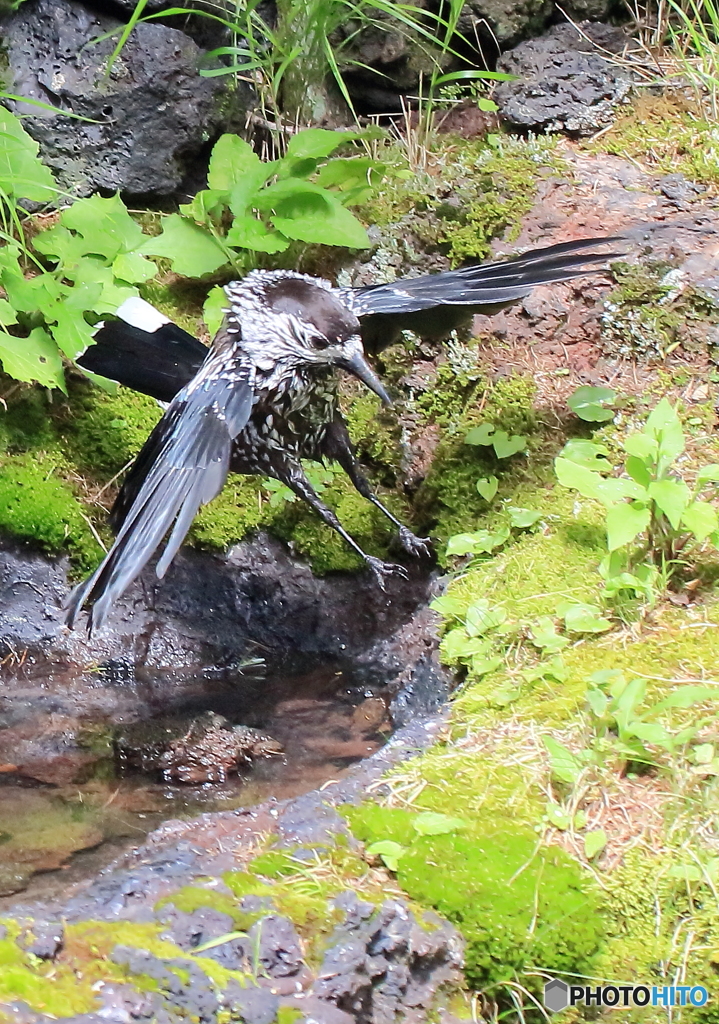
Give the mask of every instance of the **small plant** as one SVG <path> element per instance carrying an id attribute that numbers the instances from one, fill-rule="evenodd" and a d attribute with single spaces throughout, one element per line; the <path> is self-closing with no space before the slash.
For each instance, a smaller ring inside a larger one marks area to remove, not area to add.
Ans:
<path id="1" fill-rule="evenodd" d="M 498 459 L 505 459 L 521 451 L 525 450 L 527 445 L 526 438 L 520 435 L 508 435 L 506 431 L 496 429 L 492 423 L 484 423 L 479 426 L 470 430 L 465 437 L 465 444 L 492 447 Z"/>
<path id="2" fill-rule="evenodd" d="M 621 476 L 614 476 L 605 446 L 587 441 L 571 440 L 554 463 L 559 483 L 601 503 L 605 507 L 608 555 L 599 567 L 606 584 L 606 597 L 613 599 L 628 593 L 640 598 L 670 580 L 681 561 L 687 561 L 691 552 L 709 540 L 715 547 L 719 542 L 719 523 L 714 505 L 700 497 L 707 487 L 714 488 L 719 481 L 719 464 L 701 467 L 691 487 L 678 473 L 678 463 L 685 450 L 685 438 L 677 411 L 663 398 L 652 412 L 641 430 L 628 436 L 624 441 L 625 459 Z"/>
<path id="3" fill-rule="evenodd" d="M 581 386 L 574 391 L 567 401 L 568 406 L 577 417 L 587 422 L 601 423 L 611 421 L 614 416 L 614 410 L 610 408 L 616 399 L 616 392 L 609 388 L 601 387 Z"/>
<path id="4" fill-rule="evenodd" d="M 168 258 L 176 272 L 191 277 L 204 276 L 227 264 L 240 274 L 256 264 L 256 253 L 274 254 L 285 251 L 293 241 L 345 246 L 359 250 L 370 245 L 364 227 L 345 206 L 363 201 L 381 176 L 383 167 L 366 157 L 328 159 L 341 145 L 358 137 L 352 133 L 310 129 L 292 136 L 285 158 L 264 163 L 247 143 L 235 135 L 222 135 L 213 149 L 208 174 L 209 188 L 198 192 L 191 203 L 180 206 L 180 212 L 164 217 L 162 234 L 146 241 L 142 252 Z"/>

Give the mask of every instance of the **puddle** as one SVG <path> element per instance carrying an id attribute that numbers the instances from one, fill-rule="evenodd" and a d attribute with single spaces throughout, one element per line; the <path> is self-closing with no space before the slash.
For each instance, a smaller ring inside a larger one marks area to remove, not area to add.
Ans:
<path id="1" fill-rule="evenodd" d="M 263 676 L 237 672 L 183 674 L 177 680 L 177 703 L 170 703 L 167 673 L 138 675 L 124 685 L 150 718 L 160 715 L 193 718 L 209 711 L 225 717 L 229 726 L 243 725 L 260 730 L 282 744 L 283 754 L 259 758 L 219 783 L 190 784 L 164 779 L 160 770 L 145 774 L 123 766 L 117 756 L 109 756 L 108 723 L 96 715 L 85 727 L 105 737 L 104 754 L 92 762 L 87 780 L 54 786 L 16 777 L 7 764 L 0 767 L 0 910 L 21 899 L 56 897 L 76 882 L 92 876 L 124 850 L 140 843 L 146 834 L 168 819 L 188 819 L 210 811 L 229 810 L 258 803 L 272 797 L 283 799 L 296 796 L 339 778 L 353 764 L 375 752 L 389 738 L 390 724 L 381 689 L 357 685 L 347 669 L 333 662 L 300 674 L 280 671 Z"/>

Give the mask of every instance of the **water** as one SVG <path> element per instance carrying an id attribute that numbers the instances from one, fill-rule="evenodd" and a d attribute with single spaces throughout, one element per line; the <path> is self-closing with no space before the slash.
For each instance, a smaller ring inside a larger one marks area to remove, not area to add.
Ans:
<path id="1" fill-rule="evenodd" d="M 209 811 L 224 811 L 255 804 L 272 797 L 283 799 L 296 796 L 341 777 L 351 765 L 375 752 L 389 736 L 390 724 L 381 689 L 358 686 L 345 666 L 326 664 L 298 674 L 280 671 L 253 678 L 247 674 L 206 672 L 177 678 L 177 690 L 168 690 L 168 674 L 146 674 L 129 682 L 138 707 L 145 707 L 148 718 L 158 714 L 193 715 L 209 710 L 225 716 L 229 722 L 258 728 L 283 744 L 284 755 L 258 759 L 224 782 L 191 785 L 164 781 L 161 774 L 122 770 L 116 758 L 102 757 L 93 764 L 86 782 L 54 786 L 23 780 L 0 766 L 0 891 L 0 908 L 6 908 L 19 898 L 10 893 L 23 891 L 21 899 L 55 897 L 79 880 L 90 877 L 124 850 L 140 844 L 147 833 L 168 819 L 191 818 Z M 107 725 L 94 713 L 92 728 Z M 167 695 L 177 693 L 176 703 Z"/>

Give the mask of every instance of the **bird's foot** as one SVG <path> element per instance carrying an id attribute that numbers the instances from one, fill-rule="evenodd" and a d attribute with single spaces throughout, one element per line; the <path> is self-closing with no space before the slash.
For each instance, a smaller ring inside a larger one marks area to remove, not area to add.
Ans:
<path id="1" fill-rule="evenodd" d="M 365 560 L 368 567 L 372 573 L 378 586 L 384 591 L 386 588 L 386 583 L 389 578 L 395 574 L 407 580 L 408 576 L 406 571 L 402 566 L 392 563 L 384 562 L 380 559 L 372 556 L 366 555 Z"/>
<path id="2" fill-rule="evenodd" d="M 402 546 L 406 552 L 416 557 L 429 557 L 431 554 L 431 542 L 429 538 L 419 538 L 406 527 L 402 525 L 399 529 L 399 539 Z"/>

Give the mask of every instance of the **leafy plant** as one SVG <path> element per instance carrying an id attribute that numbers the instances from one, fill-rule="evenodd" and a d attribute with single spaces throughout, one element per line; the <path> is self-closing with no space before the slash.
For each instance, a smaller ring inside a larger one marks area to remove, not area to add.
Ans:
<path id="1" fill-rule="evenodd" d="M 621 476 L 614 476 L 605 446 L 586 441 L 570 441 L 554 463 L 559 483 L 601 503 L 605 508 L 608 555 L 601 567 L 609 599 L 630 591 L 639 597 L 670 577 L 681 558 L 686 559 L 690 550 L 709 540 L 716 546 L 719 542 L 719 523 L 714 505 L 699 496 L 709 486 L 714 487 L 719 481 L 719 465 L 706 465 L 699 470 L 692 487 L 678 475 L 677 464 L 685 449 L 685 439 L 677 411 L 663 398 L 652 412 L 641 430 L 628 436 L 624 441 L 625 459 Z"/>
<path id="2" fill-rule="evenodd" d="M 238 273 L 255 264 L 255 253 L 275 254 L 285 251 L 293 241 L 345 246 L 360 249 L 370 245 L 364 227 L 345 206 L 362 201 L 382 175 L 382 166 L 365 157 L 327 159 L 343 144 L 357 137 L 351 133 L 309 129 L 292 136 L 284 158 L 264 163 L 247 143 L 236 135 L 224 134 L 213 148 L 208 175 L 209 188 L 198 192 L 191 202 L 180 206 L 180 212 L 164 217 L 161 234 L 144 242 L 143 254 L 167 257 L 177 273 L 192 277 L 204 276 L 228 264 Z"/>
<path id="3" fill-rule="evenodd" d="M 581 386 L 574 391 L 567 401 L 568 406 L 577 417 L 587 422 L 594 422 L 598 423 L 610 421 L 614 416 L 614 412 L 610 407 L 616 399 L 616 392 L 609 388 L 603 387 Z"/>
<path id="4" fill-rule="evenodd" d="M 491 446 L 494 450 L 497 459 L 504 459 L 526 449 L 526 438 L 520 435 L 508 435 L 506 431 L 496 429 L 492 423 L 485 423 L 470 430 L 465 437 L 465 444 L 481 446 Z"/>

